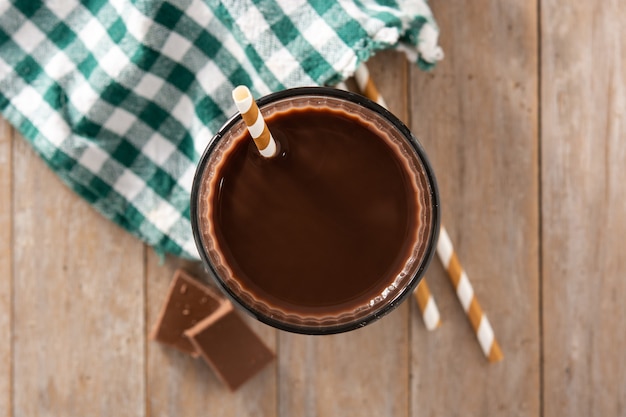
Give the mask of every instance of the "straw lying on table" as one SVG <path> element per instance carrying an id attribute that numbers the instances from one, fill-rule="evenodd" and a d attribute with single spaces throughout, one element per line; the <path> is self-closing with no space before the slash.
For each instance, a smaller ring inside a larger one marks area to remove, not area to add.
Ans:
<path id="1" fill-rule="evenodd" d="M 431 293 L 425 278 L 423 278 L 414 293 L 415 298 L 421 313 L 426 329 L 430 331 L 434 330 L 441 325 L 440 314 L 434 299 Z M 368 91 L 368 94 L 364 94 L 367 98 L 377 97 L 376 102 L 386 108 L 386 104 L 373 83 L 371 81 L 366 67 L 362 65 L 357 70 L 355 77 L 360 91 Z M 340 82 L 334 87 L 347 91 L 348 87 L 344 82 Z"/>
<path id="2" fill-rule="evenodd" d="M 437 247 L 437 253 L 456 291 L 459 300 L 472 326 L 485 357 L 491 362 L 496 362 L 503 359 L 503 354 L 497 341 L 490 323 L 479 304 L 467 275 L 462 268 L 453 248 L 450 238 L 444 226 L 442 224 Z M 375 85 L 365 64 L 363 64 L 355 71 L 355 78 L 360 91 L 371 100 L 386 108 L 386 104 Z M 416 293 L 416 297 L 426 325 L 428 303 L 424 302 L 423 293 L 430 292 L 424 279 L 417 289 L 423 294 Z"/>
<path id="3" fill-rule="evenodd" d="M 457 256 L 453 248 L 452 243 L 446 230 L 442 224 L 437 247 L 437 253 L 456 291 L 459 300 L 473 328 L 484 354 L 490 362 L 496 362 L 503 359 L 503 355 L 496 339 L 490 323 L 479 304 L 467 275 L 461 266 Z"/>
<path id="4" fill-rule="evenodd" d="M 437 328 L 441 325 L 441 320 L 439 311 L 425 278 L 423 278 L 414 293 L 415 298 L 419 307 L 425 327 L 429 330 L 433 330 Z M 368 69 L 365 65 L 360 65 L 355 72 L 355 80 L 360 91 L 367 97 L 379 104 L 383 107 L 387 108 L 387 104 L 371 79 Z"/>
<path id="5" fill-rule="evenodd" d="M 433 330 L 439 327 L 441 324 L 440 314 L 434 299 L 431 293 L 425 278 L 424 277 L 420 283 L 419 283 L 414 295 L 421 313 L 425 327 L 429 330 Z"/>
<path id="6" fill-rule="evenodd" d="M 362 64 L 356 69 L 354 76 L 358 87 L 362 94 L 371 100 L 375 102 L 388 110 L 388 106 L 382 96 L 379 92 L 371 77 L 368 69 L 366 65 Z"/>

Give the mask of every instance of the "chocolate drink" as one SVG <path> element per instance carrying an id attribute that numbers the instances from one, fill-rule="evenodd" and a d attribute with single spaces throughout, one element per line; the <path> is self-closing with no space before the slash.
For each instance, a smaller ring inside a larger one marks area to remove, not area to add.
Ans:
<path id="1" fill-rule="evenodd" d="M 220 186 L 212 201 L 215 236 L 225 258 L 238 280 L 258 297 L 266 300 L 279 309 L 296 309 L 312 313 L 353 309 L 380 294 L 400 271 L 416 238 L 419 210 L 415 189 L 406 169 L 390 147 L 356 117 L 326 108 L 298 109 L 276 114 L 266 120 L 269 129 L 285 150 L 277 157 L 269 159 L 261 157 L 250 140 L 240 140 L 230 152 L 216 179 Z"/>
<path id="2" fill-rule="evenodd" d="M 278 108 L 266 116 L 266 123 L 279 145 L 279 155 L 269 159 L 261 156 L 244 128 L 230 134 L 227 145 L 222 145 L 209 170 L 211 175 L 203 181 L 198 211 L 203 232 L 203 244 L 219 281 L 235 299 L 272 324 L 291 330 L 316 333 L 311 328 L 342 326 L 342 320 L 359 321 L 384 304 L 387 298 L 394 299 L 415 275 L 415 269 L 424 257 L 425 242 L 433 235 L 432 196 L 413 151 L 399 141 L 394 132 L 367 114 L 332 103 L 321 105 L 303 105 Z M 284 327 L 270 319 L 287 320 L 302 328 Z"/>

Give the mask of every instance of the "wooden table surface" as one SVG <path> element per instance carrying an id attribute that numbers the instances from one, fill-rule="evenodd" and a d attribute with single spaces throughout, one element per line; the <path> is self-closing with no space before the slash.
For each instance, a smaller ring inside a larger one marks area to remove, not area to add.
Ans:
<path id="1" fill-rule="evenodd" d="M 182 262 L 169 258 L 162 264 L 153 251 L 109 222 L 61 184 L 6 121 L 0 125 L 0 416 L 439 416 L 626 416 L 626 86 L 626 4 L 621 0 L 599 2 L 486 0 L 448 2 L 431 0 L 441 28 L 446 59 L 431 73 L 422 73 L 391 51 L 377 55 L 370 68 L 392 110 L 407 122 L 422 141 L 436 168 L 442 196 L 444 221 L 505 354 L 504 361 L 491 365 L 485 360 L 440 263 L 434 259 L 427 278 L 442 313 L 443 327 L 427 333 L 413 299 L 376 324 L 348 334 L 313 337 L 282 333 L 249 319 L 252 326 L 277 354 L 277 361 L 236 393 L 229 393 L 203 363 L 147 340 L 174 270 Z"/>

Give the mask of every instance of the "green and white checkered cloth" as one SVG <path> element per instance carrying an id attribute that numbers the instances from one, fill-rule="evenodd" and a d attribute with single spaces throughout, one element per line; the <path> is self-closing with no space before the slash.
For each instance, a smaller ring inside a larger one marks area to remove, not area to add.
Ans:
<path id="1" fill-rule="evenodd" d="M 235 85 L 246 84 L 257 97 L 286 88 L 305 85 L 332 85 L 352 75 L 358 65 L 380 49 L 397 48 L 422 67 L 429 67 L 442 57 L 437 42 L 438 30 L 425 0 L 146 0 L 135 1 L 123 0 L 25 0 L 12 2 L 0 0 L 0 109 L 5 118 L 16 127 L 60 178 L 104 215 L 153 246 L 160 253 L 167 252 L 190 258 L 198 257 L 190 228 L 189 201 L 192 178 L 198 158 L 213 134 L 235 110 L 230 95 Z"/>

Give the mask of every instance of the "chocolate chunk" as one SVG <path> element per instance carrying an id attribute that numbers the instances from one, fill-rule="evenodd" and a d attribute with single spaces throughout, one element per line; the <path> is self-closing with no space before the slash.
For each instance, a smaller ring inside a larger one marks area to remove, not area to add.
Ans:
<path id="1" fill-rule="evenodd" d="M 150 336 L 153 339 L 198 357 L 198 354 L 188 338 L 184 335 L 184 331 L 208 317 L 222 305 L 229 302 L 215 290 L 201 283 L 183 270 L 177 270 L 171 284 L 165 301 L 156 324 Z"/>
<path id="2" fill-rule="evenodd" d="M 274 355 L 237 314 L 230 303 L 225 303 L 220 306 L 218 310 L 204 320 L 185 332 L 196 349 L 217 375 L 231 390 L 235 390 L 260 371 L 274 359 Z"/>

